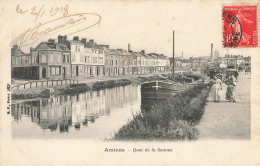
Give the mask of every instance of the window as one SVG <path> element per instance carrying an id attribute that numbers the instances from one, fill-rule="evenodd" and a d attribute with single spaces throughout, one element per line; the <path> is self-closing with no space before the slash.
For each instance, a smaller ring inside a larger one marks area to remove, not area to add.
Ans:
<path id="1" fill-rule="evenodd" d="M 15 64 L 15 59 L 16 58 L 12 57 L 12 64 Z"/>
<path id="2" fill-rule="evenodd" d="M 28 64 L 29 62 L 29 58 L 27 57 L 25 57 L 25 64 Z"/>
<path id="3" fill-rule="evenodd" d="M 84 56 L 82 55 L 80 55 L 80 62 L 84 62 Z"/>
<path id="4" fill-rule="evenodd" d="M 57 55 L 57 61 L 58 63 L 61 62 L 61 57 Z"/>
<path id="5" fill-rule="evenodd" d="M 51 75 L 61 75 L 61 69 L 60 71 L 61 67 L 51 67 Z"/>
<path id="6" fill-rule="evenodd" d="M 49 62 L 53 62 L 53 55 L 51 54 L 49 58 Z"/>
<path id="7" fill-rule="evenodd" d="M 55 75 L 61 74 L 60 73 L 59 67 L 56 67 L 56 71 Z"/>
<path id="8" fill-rule="evenodd" d="M 75 62 L 76 61 L 75 54 L 72 54 L 72 62 Z"/>
<path id="9" fill-rule="evenodd" d="M 46 55 L 44 54 L 42 54 L 42 63 L 46 63 Z"/>
<path id="10" fill-rule="evenodd" d="M 99 64 L 102 64 L 103 62 L 103 57 L 99 57 Z"/>
<path id="11" fill-rule="evenodd" d="M 55 75 L 55 67 L 51 67 L 51 75 Z"/>
<path id="12" fill-rule="evenodd" d="M 93 57 L 93 63 L 97 63 L 97 57 Z"/>
<path id="13" fill-rule="evenodd" d="M 72 73 L 75 73 L 75 66 L 73 66 L 72 71 Z"/>
<path id="14" fill-rule="evenodd" d="M 63 63 L 67 62 L 66 61 L 66 57 L 67 56 L 63 55 Z"/>
<path id="15" fill-rule="evenodd" d="M 84 66 L 80 66 L 80 73 L 83 73 L 84 69 Z"/>
<path id="16" fill-rule="evenodd" d="M 116 61 L 116 66 L 117 64 L 117 59 Z"/>
<path id="17" fill-rule="evenodd" d="M 80 52 L 80 46 L 75 46 L 75 52 Z"/>
<path id="18" fill-rule="evenodd" d="M 71 56 L 67 55 L 67 60 L 68 64 L 70 61 L 70 57 Z"/>
<path id="19" fill-rule="evenodd" d="M 85 64 L 87 61 L 87 57 L 85 55 Z"/>

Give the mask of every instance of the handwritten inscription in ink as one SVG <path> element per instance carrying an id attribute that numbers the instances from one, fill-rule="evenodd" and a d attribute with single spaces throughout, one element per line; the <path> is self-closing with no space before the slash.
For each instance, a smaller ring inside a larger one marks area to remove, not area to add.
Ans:
<path id="1" fill-rule="evenodd" d="M 76 33 L 90 28 L 101 23 L 101 16 L 96 13 L 89 13 L 85 12 L 74 14 L 69 14 L 69 5 L 67 4 L 62 7 L 52 7 L 48 11 L 44 5 L 40 6 L 41 7 L 34 6 L 30 9 L 22 9 L 19 4 L 16 7 L 16 12 L 19 14 L 25 14 L 27 13 L 34 16 L 34 20 L 38 22 L 31 27 L 26 29 L 11 42 L 9 46 L 16 44 L 20 46 L 29 46 L 33 44 L 43 37 L 49 35 L 65 30 L 66 30 L 68 36 Z M 50 18 L 52 18 L 47 21 L 41 21 L 41 17 L 45 14 Z"/>

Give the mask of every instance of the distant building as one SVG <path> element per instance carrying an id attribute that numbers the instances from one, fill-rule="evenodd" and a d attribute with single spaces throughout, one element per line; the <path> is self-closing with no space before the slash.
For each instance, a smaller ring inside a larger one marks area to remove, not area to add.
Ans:
<path id="1" fill-rule="evenodd" d="M 48 42 L 41 42 L 37 47 L 33 49 L 31 48 L 30 54 L 24 54 L 16 45 L 12 50 L 12 78 L 29 79 L 56 79 L 71 78 L 70 59 L 70 52 L 68 48 L 64 45 L 60 43 L 56 43 L 53 39 L 49 39 Z"/>
<path id="2" fill-rule="evenodd" d="M 39 79 L 39 60 L 38 56 L 32 57 L 33 56 L 29 53 L 30 54 L 26 54 L 20 50 L 20 48 L 16 45 L 14 45 L 12 49 L 11 47 L 11 69 L 12 67 L 11 76 L 12 78 L 27 79 Z M 32 51 L 32 48 L 31 49 Z"/>
<path id="3" fill-rule="evenodd" d="M 133 52 L 130 48 L 130 43 L 128 46 L 128 50 L 118 49 L 110 49 L 108 45 L 99 45 L 91 38 L 88 42 L 86 38 L 79 40 L 79 36 L 74 36 L 72 40 L 68 40 L 66 35 L 61 37 L 59 34 L 57 43 L 54 39 L 50 39 L 46 42 L 42 42 L 35 48 L 31 48 L 29 53 L 25 53 L 15 44 L 11 50 L 11 56 L 12 78 L 25 79 L 65 79 L 63 78 L 82 79 L 92 77 L 113 76 L 135 74 L 143 74 L 169 71 L 170 67 L 170 61 L 168 57 L 162 54 L 152 53 L 147 54 L 144 49 L 139 52 Z M 182 61 L 178 62 L 180 65 L 185 66 L 189 63 Z"/>
<path id="4" fill-rule="evenodd" d="M 93 70 L 92 71 L 92 75 L 95 77 L 101 77 L 105 75 L 105 66 L 104 68 L 105 62 L 105 55 L 102 47 L 101 47 L 96 43 L 95 43 L 93 39 L 90 39 L 89 42 L 90 46 L 92 50 L 92 66 Z"/>
<path id="5" fill-rule="evenodd" d="M 244 59 L 242 55 L 232 55 L 226 54 L 225 57 L 221 58 L 225 61 L 226 61 L 226 65 L 229 66 L 239 67 L 240 66 L 244 63 Z"/>
<path id="6" fill-rule="evenodd" d="M 45 79 L 43 78 L 54 79 L 71 78 L 70 59 L 70 50 L 64 45 L 60 43 L 56 43 L 53 39 L 49 39 L 48 42 L 43 42 L 39 44 L 36 48 L 32 50 L 32 55 L 33 59 L 34 59 L 38 58 L 39 72 L 39 79 Z"/>
<path id="7" fill-rule="evenodd" d="M 246 68 L 250 67 L 251 69 L 251 57 L 247 56 L 249 57 L 244 57 L 244 67 Z"/>
<path id="8" fill-rule="evenodd" d="M 115 68 L 114 70 L 115 64 L 113 60 L 113 52 L 109 50 L 109 45 L 98 45 L 103 48 L 105 61 L 104 70 L 105 76 L 115 76 Z"/>

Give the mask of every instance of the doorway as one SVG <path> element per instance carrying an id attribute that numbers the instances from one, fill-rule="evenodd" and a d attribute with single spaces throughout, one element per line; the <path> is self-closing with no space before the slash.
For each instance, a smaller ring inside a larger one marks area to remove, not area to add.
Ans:
<path id="1" fill-rule="evenodd" d="M 79 74 L 79 70 L 77 65 L 76 67 L 76 76 L 80 75 Z"/>
<path id="2" fill-rule="evenodd" d="M 97 66 L 96 70 L 97 68 L 97 76 L 99 76 L 99 66 Z"/>
<path id="3" fill-rule="evenodd" d="M 62 72 L 63 70 L 62 74 L 63 72 L 63 78 L 65 78 L 66 72 L 65 73 L 65 68 L 64 66 Z"/>
<path id="4" fill-rule="evenodd" d="M 42 78 L 46 78 L 46 67 L 43 67 L 42 70 Z"/>

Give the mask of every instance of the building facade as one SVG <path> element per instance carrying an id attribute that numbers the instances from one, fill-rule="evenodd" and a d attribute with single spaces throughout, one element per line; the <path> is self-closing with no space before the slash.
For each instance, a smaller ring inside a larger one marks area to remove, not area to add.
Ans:
<path id="1" fill-rule="evenodd" d="M 56 79 L 71 78 L 70 51 L 64 44 L 56 43 L 53 39 L 49 39 L 48 42 L 41 42 L 35 49 L 31 48 L 30 52 L 29 54 L 25 54 L 19 50 L 18 46 L 14 46 L 12 53 L 12 78 L 29 79 Z"/>
<path id="2" fill-rule="evenodd" d="M 79 79 L 86 79 L 92 77 L 114 76 L 136 74 L 143 74 L 169 71 L 169 60 L 165 55 L 153 53 L 147 55 L 144 49 L 140 52 L 133 52 L 129 47 L 127 51 L 123 49 L 110 49 L 108 45 L 99 45 L 91 38 L 88 42 L 86 38 L 79 40 L 79 36 L 74 36 L 72 40 L 68 40 L 66 35 L 64 36 L 58 36 L 58 42 L 50 38 L 47 42 L 42 42 L 35 48 L 31 48 L 30 53 L 26 54 L 15 44 L 11 50 L 12 68 L 12 78 L 27 79 L 62 79 L 66 78 Z"/>

